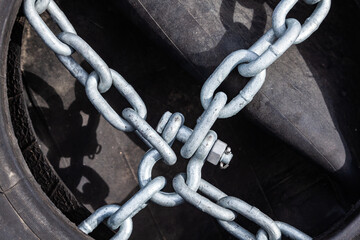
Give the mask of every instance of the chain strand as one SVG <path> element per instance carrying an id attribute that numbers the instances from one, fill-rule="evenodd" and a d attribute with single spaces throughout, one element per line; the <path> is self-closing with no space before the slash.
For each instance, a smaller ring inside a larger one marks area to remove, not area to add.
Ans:
<path id="1" fill-rule="evenodd" d="M 281 234 L 293 239 L 310 240 L 309 236 L 289 224 L 273 220 L 258 209 L 235 197 L 229 196 L 201 178 L 201 170 L 206 160 L 212 164 L 227 167 L 233 156 L 227 144 L 217 139 L 217 134 L 210 129 L 218 118 L 228 118 L 235 115 L 251 101 L 265 81 L 266 69 L 280 57 L 288 48 L 305 40 L 316 30 L 329 12 L 331 0 L 303 0 L 307 4 L 312 5 L 317 4 L 315 10 L 302 26 L 298 20 L 285 17 L 299 0 L 282 0 L 274 10 L 272 18 L 272 27 L 256 42 L 247 50 L 238 50 L 226 57 L 204 84 L 201 90 L 200 98 L 204 111 L 193 130 L 184 125 L 184 116 L 180 113 L 166 112 L 160 120 L 155 131 L 146 121 L 147 111 L 144 102 L 131 85 L 118 73 L 109 67 L 95 51 L 81 38 L 77 34 L 71 23 L 53 0 L 24 0 L 24 11 L 29 22 L 48 47 L 53 50 L 58 58 L 74 77 L 84 85 L 90 101 L 104 118 L 118 130 L 127 132 L 134 131 L 151 148 L 144 156 L 139 166 L 138 174 L 140 190 L 122 206 L 116 205 L 107 205 L 100 208 L 77 227 L 86 234 L 92 232 L 101 222 L 107 219 L 106 224 L 113 230 L 119 229 L 112 239 L 129 239 L 133 228 L 132 217 L 144 208 L 150 200 L 160 205 L 170 207 L 178 205 L 185 201 L 216 218 L 220 225 L 238 239 L 276 240 L 281 239 Z M 152 167 L 161 159 L 168 165 L 174 165 L 178 158 L 171 147 L 175 140 L 182 142 L 181 155 L 189 160 L 186 174 L 178 174 L 172 182 L 175 193 L 166 193 L 161 191 L 166 184 L 165 178 L 161 176 L 151 180 Z M 214 93 L 235 67 L 241 76 L 251 78 L 239 94 L 227 103 L 227 95 L 222 92 Z M 120 117 L 100 94 L 109 90 L 112 84 L 133 108 L 124 109 Z M 255 236 L 234 222 L 238 213 L 261 227 Z M 62 31 L 58 36 L 51 31 L 39 15 L 47 11 Z M 71 57 L 75 50 L 90 64 L 95 70 L 89 74 Z"/>

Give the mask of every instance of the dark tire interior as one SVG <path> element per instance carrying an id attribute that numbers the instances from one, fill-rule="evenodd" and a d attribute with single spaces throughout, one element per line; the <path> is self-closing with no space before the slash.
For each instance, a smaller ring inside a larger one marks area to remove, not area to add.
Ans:
<path id="1" fill-rule="evenodd" d="M 50 205 L 65 219 L 64 227 L 70 227 L 69 235 L 85 238 L 75 227 L 99 207 L 113 203 L 122 204 L 138 191 L 137 168 L 142 157 L 149 148 L 134 134 L 117 131 L 105 121 L 87 99 L 83 86 L 71 76 L 28 24 L 20 8 L 12 28 L 7 61 L 6 90 L 7 106 L 20 157 L 31 171 L 27 174 L 39 184 Z M 207 163 L 202 170 L 203 178 L 218 187 L 227 194 L 238 197 L 261 210 L 275 220 L 286 222 L 298 228 L 316 239 L 351 239 L 359 234 L 357 189 L 342 182 L 311 159 L 255 122 L 250 116 L 241 112 L 233 118 L 217 121 L 213 128 L 218 134 L 219 138 L 231 146 L 234 156 L 230 167 L 225 170 Z M 118 71 L 138 92 L 148 108 L 148 122 L 154 127 L 165 111 L 184 113 L 186 125 L 193 128 L 198 117 L 203 111 L 199 98 L 202 82 L 189 72 L 187 68 L 146 29 L 132 18 L 131 13 L 119 8 L 113 1 L 79 0 L 75 1 L 61 0 L 59 5 L 76 29 L 78 34 L 94 48 L 110 67 Z M 167 208 L 152 203 L 133 218 L 134 228 L 131 239 L 235 239 L 223 229 L 216 220 L 186 203 L 175 208 Z M 338 59 L 348 68 L 340 68 L 345 78 L 359 79 L 360 72 L 356 66 L 359 47 L 354 45 L 358 40 L 346 29 L 326 40 L 335 44 L 342 38 L 349 42 L 345 49 L 331 48 L 332 54 L 353 52 Z M 179 157 L 177 165 L 170 167 L 160 162 L 154 169 L 153 177 L 163 175 L 168 181 L 165 191 L 173 191 L 170 182 L 176 174 L 185 170 L 187 161 Z M 129 105 L 114 88 L 103 95 L 113 108 L 119 113 Z M 96 239 L 109 239 L 114 233 L 102 224 L 90 236 Z M 350 80 L 345 86 L 353 88 L 346 92 L 358 107 L 360 100 L 356 93 L 360 85 Z M 238 217 L 237 222 L 250 231 L 256 233 L 258 226 L 242 217 Z M 43 19 L 56 33 L 60 31 L 48 14 L 44 12 Z M 74 57 L 89 73 L 92 69 L 77 52 Z M 335 4 L 339 9 L 330 18 L 342 17 L 346 10 Z M 341 23 L 358 20 L 358 16 L 347 16 Z M 360 118 L 360 111 L 352 112 L 354 119 Z M 315 67 L 324 59 L 317 59 L 311 67 Z M 180 150 L 181 144 L 174 145 L 177 154 Z M 0 192 L 6 192 L 1 184 Z M 355 140 L 359 133 L 354 133 Z"/>

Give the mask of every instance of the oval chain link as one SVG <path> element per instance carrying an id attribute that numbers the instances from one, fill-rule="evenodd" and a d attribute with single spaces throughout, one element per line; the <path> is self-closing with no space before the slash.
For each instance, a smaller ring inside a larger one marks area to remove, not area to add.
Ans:
<path id="1" fill-rule="evenodd" d="M 269 234 L 270 240 L 280 240 L 281 238 L 281 231 L 273 220 L 258 209 L 237 198 L 231 196 L 227 196 L 219 200 L 217 203 L 218 204 L 223 207 L 234 211 L 249 219 L 251 221 L 257 224 Z"/>
<path id="2" fill-rule="evenodd" d="M 144 187 L 142 188 L 131 198 L 119 209 L 108 219 L 107 224 L 112 230 L 116 230 L 118 228 L 129 218 L 131 218 L 144 208 L 146 207 L 148 202 L 154 194 L 158 193 L 166 185 L 166 181 L 164 177 L 160 176 L 154 179 L 150 182 Z"/>
<path id="3" fill-rule="evenodd" d="M 82 38 L 75 34 L 66 32 L 63 32 L 58 35 L 58 37 L 61 41 L 67 44 L 74 49 L 83 56 L 86 61 L 92 66 L 95 71 L 100 77 L 100 82 L 98 88 L 101 93 L 108 91 L 112 84 L 112 77 L 109 68 L 103 59 L 85 42 Z M 83 68 L 79 64 L 75 64 L 67 65 L 68 62 L 75 62 L 71 56 L 62 56 L 59 53 L 58 56 L 62 61 L 66 67 L 71 71 L 69 72 L 79 71 L 78 69 Z M 76 70 L 72 70 L 72 66 Z M 82 84 L 85 85 L 83 81 Z"/>
<path id="4" fill-rule="evenodd" d="M 86 93 L 90 101 L 106 120 L 117 129 L 121 131 L 129 132 L 134 130 L 132 125 L 131 125 L 125 120 L 117 114 L 105 99 L 103 98 L 98 90 L 99 77 L 96 72 L 92 72 L 89 76 L 86 85 Z M 130 104 L 138 114 L 141 118 L 145 119 L 147 115 L 147 112 L 145 104 L 141 98 L 137 93 L 133 87 L 129 84 L 126 81 L 121 75 L 114 70 L 110 69 L 111 74 L 114 87 L 118 90 L 118 91 Z"/>
<path id="5" fill-rule="evenodd" d="M 111 205 L 106 205 L 98 209 L 88 218 L 81 223 L 80 223 L 78 227 L 83 233 L 87 234 L 91 233 L 98 225 L 106 219 L 108 218 L 118 211 L 121 207 L 121 206 L 113 204 Z M 130 238 L 133 228 L 133 223 L 131 218 L 127 218 L 121 225 L 118 231 L 111 239 L 112 240 L 126 240 Z"/>
<path id="6" fill-rule="evenodd" d="M 267 68 L 279 58 L 286 50 L 292 46 L 299 34 L 301 29 L 301 24 L 295 19 L 290 18 L 285 21 L 288 27 L 283 35 L 282 35 L 273 43 L 269 46 L 267 48 L 257 59 L 248 63 L 238 65 L 238 70 L 241 75 L 245 77 L 252 77 L 258 74 L 262 71 Z M 258 41 L 262 42 L 265 40 L 261 37 Z M 271 29 L 269 34 L 272 35 L 273 29 Z M 265 42 L 264 45 L 268 45 Z M 265 34 L 270 40 L 269 37 Z M 257 45 L 258 43 L 254 43 Z"/>
<path id="7" fill-rule="evenodd" d="M 221 111 L 225 105 L 227 100 L 227 95 L 222 92 L 218 92 L 215 96 L 208 108 L 205 110 L 198 120 L 196 125 L 192 133 L 185 143 L 181 149 L 181 156 L 187 159 L 193 156 L 194 154 L 200 146 L 209 131 L 219 116 Z"/>
<path id="8" fill-rule="evenodd" d="M 173 187 L 176 192 L 189 203 L 191 204 L 200 210 L 214 217 L 214 218 L 226 221 L 233 221 L 236 217 L 235 213 L 228 209 L 222 207 L 215 203 L 211 201 L 207 198 L 192 190 L 187 186 L 185 182 L 185 178 L 184 174 L 178 174 L 173 180 Z"/>
<path id="9" fill-rule="evenodd" d="M 331 4 L 331 0 L 320 0 L 322 1 L 306 1 L 307 4 L 314 4 L 317 2 L 317 6 L 309 18 L 307 18 L 305 22 L 302 26 L 299 35 L 293 44 L 298 44 L 306 40 L 310 35 L 316 31 L 329 12 Z M 275 34 L 277 37 L 281 37 L 285 33 L 286 29 L 286 17 L 289 12 L 299 0 L 282 0 L 277 6 L 273 12 L 272 23 Z"/>
<path id="10" fill-rule="evenodd" d="M 258 57 L 258 55 L 251 51 L 247 50 L 239 50 L 232 53 L 226 57 L 223 61 L 206 81 L 203 85 L 200 96 L 201 102 L 204 109 L 208 108 L 210 103 L 213 99 L 213 95 L 222 82 L 225 80 L 232 70 L 240 64 L 246 62 L 255 61 Z M 235 97 L 220 110 L 219 118 L 227 118 L 231 117 L 235 115 L 242 109 L 252 100 L 254 96 L 259 90 L 264 83 L 266 74 L 266 70 L 264 70 L 255 76 L 251 78 L 244 88 L 240 91 L 238 95 Z"/>
<path id="11" fill-rule="evenodd" d="M 311 240 L 312 238 L 306 234 L 302 232 L 290 225 L 279 221 L 275 221 L 282 234 L 290 239 L 295 240 Z M 261 229 L 257 232 L 256 237 L 256 239 L 259 240 L 267 240 L 269 239 L 267 234 L 266 233 L 263 229 Z"/>
<path id="12" fill-rule="evenodd" d="M 60 55 L 69 56 L 72 54 L 73 50 L 72 48 L 58 39 L 41 18 L 35 7 L 35 0 L 25 0 L 24 3 L 24 11 L 27 18 L 29 22 L 48 47 L 52 49 L 55 53 Z M 53 0 L 50 0 L 49 4 L 48 4 L 46 9 L 49 13 L 52 18 L 58 25 L 63 32 L 67 32 L 71 33 L 76 34 L 76 32 L 72 25 L 64 14 Z M 43 5 L 41 2 L 40 7 L 40 11 L 44 5 Z"/>
<path id="13" fill-rule="evenodd" d="M 169 165 L 173 165 L 175 164 L 177 159 L 176 155 L 172 149 L 162 137 L 134 110 L 129 108 L 127 108 L 123 110 L 122 114 L 125 119 L 148 141 L 161 155 L 163 159 L 164 162 Z"/>

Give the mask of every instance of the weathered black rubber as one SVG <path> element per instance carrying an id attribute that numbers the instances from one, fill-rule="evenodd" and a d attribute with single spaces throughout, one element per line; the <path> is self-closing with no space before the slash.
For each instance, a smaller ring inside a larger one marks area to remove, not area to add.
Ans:
<path id="1" fill-rule="evenodd" d="M 318 31 L 303 43 L 291 48 L 276 62 L 268 69 L 265 85 L 244 111 L 249 117 L 300 151 L 337 176 L 351 194 L 357 195 L 360 184 L 358 167 L 354 165 L 358 160 L 360 146 L 359 135 L 356 131 L 359 120 L 358 109 L 359 99 L 354 92 L 360 85 L 351 81 L 358 76 L 356 53 L 359 53 L 358 37 L 353 36 L 352 29 L 359 28 L 359 18 L 355 2 L 339 3 L 334 0 L 332 10 Z M 260 37 L 270 26 L 269 18 L 278 1 L 250 0 L 232 0 L 228 1 L 216 0 L 201 1 L 141 0 L 133 0 L 121 1 L 113 0 L 114 4 L 125 11 L 137 23 L 180 61 L 185 65 L 191 74 L 204 81 L 227 55 L 236 49 L 246 49 Z M 232 74 L 224 83 L 222 89 L 234 96 L 244 84 L 245 80 L 240 78 L 237 74 Z M 303 20 L 311 14 L 312 8 L 303 3 L 290 13 Z M 341 56 L 346 58 L 346 64 Z"/>
<path id="2" fill-rule="evenodd" d="M 6 63 L 12 64 L 12 57 L 18 55 L 14 52 L 8 53 L 11 30 L 21 1 L 14 1 L 10 3 L 0 0 L 0 57 L 2 65 L 0 69 L 0 77 L 1 81 L 0 90 L 0 196 L 0 239 L 48 239 L 52 238 L 59 239 L 82 239 L 87 238 L 77 230 L 73 224 L 60 213 L 38 185 L 34 180 L 34 175 L 29 170 L 21 152 L 23 149 L 18 145 L 25 146 L 27 143 L 17 142 L 11 123 L 8 102 L 9 97 L 11 102 L 20 99 L 17 95 L 16 89 L 11 89 L 12 96 L 7 95 L 6 81 L 13 75 L 9 75 Z M 350 215 L 349 221 L 344 223 L 344 226 L 338 229 L 339 233 L 335 233 L 335 239 L 351 239 L 359 233 L 360 226 L 360 221 Z M 55 173 L 50 168 L 50 171 L 42 173 L 43 175 Z M 28 128 L 24 128 L 24 135 L 26 135 Z M 346 230 L 339 230 L 344 227 Z M 325 239 L 330 238 L 326 235 Z M 15 48 L 10 51 L 16 51 Z"/>
<path id="3" fill-rule="evenodd" d="M 61 213 L 54 203 L 64 203 L 63 207 L 69 211 L 76 210 L 76 205 L 63 200 L 69 198 L 69 194 L 54 176 L 55 172 L 41 158 L 41 151 L 36 151 L 36 142 L 32 132 L 31 126 L 27 125 L 27 121 L 18 120 L 19 131 L 14 132 L 11 120 L 10 113 L 20 116 L 26 111 L 21 92 L 21 86 L 15 83 L 21 82 L 19 65 L 21 36 L 21 19 L 19 18 L 15 21 L 22 1 L 6 1 L 0 1 L 0 81 L 0 196 L 0 239 L 89 239 L 89 237 L 79 231 L 75 225 Z M 27 154 L 27 160 L 32 159 L 33 163 L 32 173 L 29 169 L 27 163 L 24 159 L 23 154 Z M 53 193 L 52 201 L 47 197 L 44 190 L 46 188 Z M 12 83 L 8 89 L 7 81 Z M 13 30 L 14 21 L 17 29 Z M 39 173 L 34 175 L 34 170 Z M 18 135 L 23 137 L 17 139 Z M 39 185 L 43 182 L 41 189 Z M 38 181 L 41 175 L 42 180 Z"/>

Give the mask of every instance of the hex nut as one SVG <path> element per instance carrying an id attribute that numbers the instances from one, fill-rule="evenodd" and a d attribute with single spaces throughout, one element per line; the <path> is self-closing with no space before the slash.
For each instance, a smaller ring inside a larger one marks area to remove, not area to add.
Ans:
<path id="1" fill-rule="evenodd" d="M 224 142 L 220 140 L 217 140 L 213 146 L 209 154 L 208 155 L 206 160 L 214 165 L 217 165 L 219 162 L 227 147 L 227 144 Z"/>

